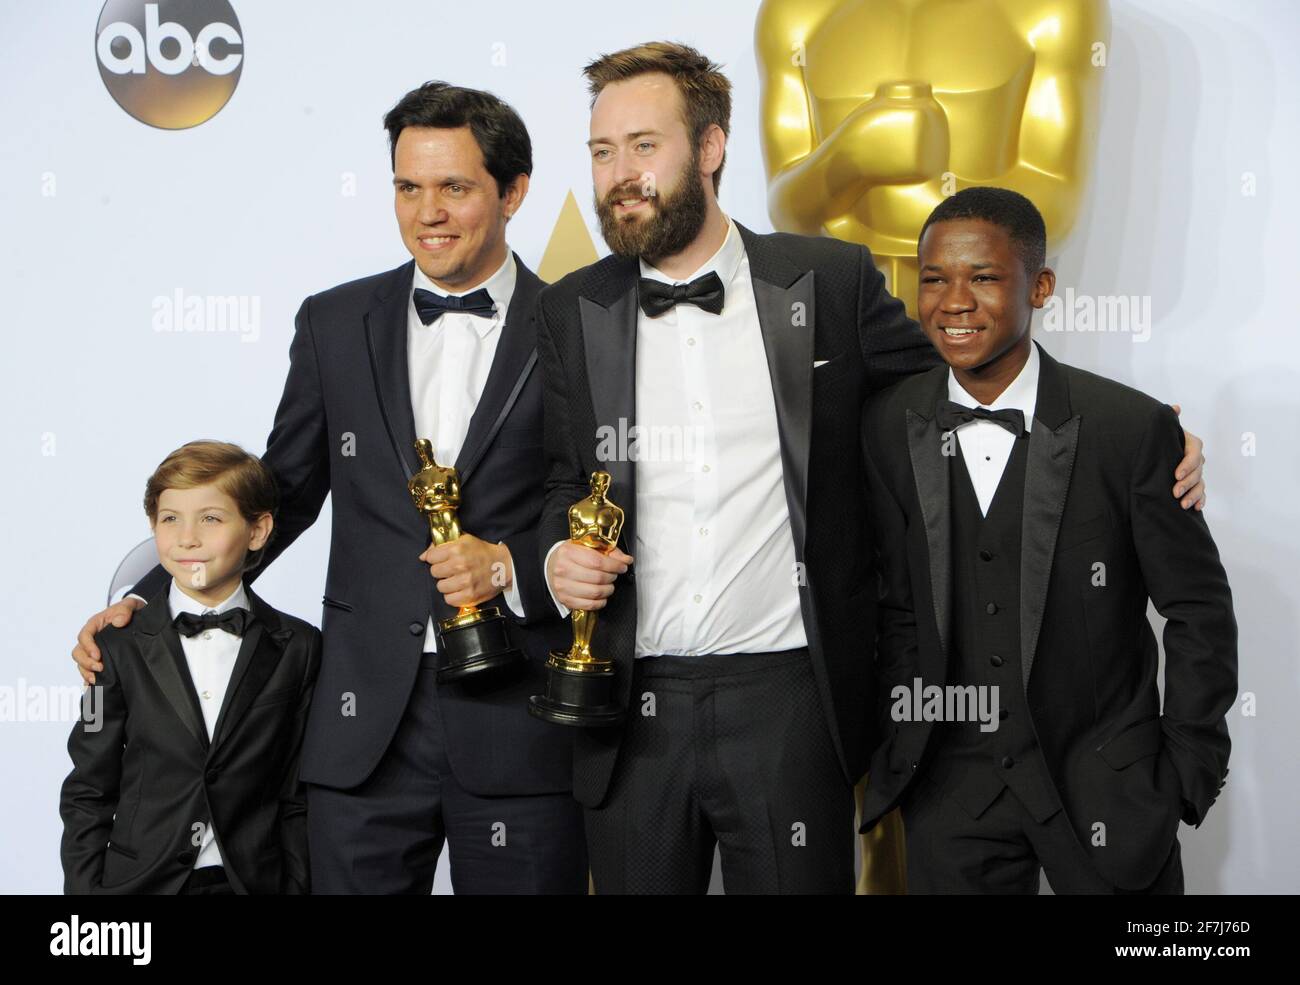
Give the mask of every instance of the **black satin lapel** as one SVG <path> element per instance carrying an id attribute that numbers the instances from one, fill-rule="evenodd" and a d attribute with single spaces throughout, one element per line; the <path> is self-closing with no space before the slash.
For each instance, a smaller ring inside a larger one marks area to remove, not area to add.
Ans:
<path id="1" fill-rule="evenodd" d="M 1039 419 L 1034 420 L 1030 438 L 1024 494 L 1021 547 L 1020 618 L 1021 657 L 1023 681 L 1027 688 L 1042 622 L 1056 543 L 1074 463 L 1081 416 L 1075 415 L 1053 431 Z"/>
<path id="2" fill-rule="evenodd" d="M 387 295 L 364 315 L 365 328 L 373 381 L 384 423 L 405 477 L 409 479 L 419 466 L 414 446 L 416 436 L 410 390 L 407 335 L 409 297 L 414 267 L 412 262 L 404 279 L 397 281 Z"/>
<path id="3" fill-rule="evenodd" d="M 282 657 L 285 643 L 293 632 L 286 630 L 271 632 L 258 620 L 253 620 L 243 637 L 227 688 L 224 702 L 214 729 L 213 751 L 217 749 L 233 731 L 251 703 L 261 692 Z"/>
<path id="4" fill-rule="evenodd" d="M 752 283 L 775 402 L 786 494 L 797 558 L 803 560 L 807 525 L 806 510 L 812 423 L 814 328 L 814 271 L 808 271 L 786 289 L 755 276 Z"/>
<path id="5" fill-rule="evenodd" d="M 943 433 L 934 421 L 908 408 L 907 417 L 909 453 L 928 546 L 930 584 L 937 630 L 946 663 L 949 648 L 952 592 L 951 581 L 951 500 L 949 480 L 950 464 L 955 455 L 957 437 L 954 433 L 949 440 L 954 453 L 947 456 Z"/>
<path id="6" fill-rule="evenodd" d="M 615 455 L 612 460 L 600 462 L 600 466 L 611 474 L 610 499 L 624 510 L 623 550 L 635 555 L 635 464 L 625 452 L 632 441 L 635 418 L 635 372 L 638 305 L 635 280 L 629 289 L 606 308 L 584 296 L 579 299 L 586 367 L 597 428 L 613 428 Z M 593 435 L 599 448 L 601 438 Z"/>
<path id="7" fill-rule="evenodd" d="M 526 269 L 517 261 L 517 284 L 503 325 L 491 368 L 478 404 L 471 418 L 463 445 L 455 465 L 463 487 L 506 417 L 537 361 L 536 347 L 535 304 L 537 289 L 521 283 Z"/>
<path id="8" fill-rule="evenodd" d="M 189 673 L 183 650 L 178 636 L 165 630 L 137 634 L 146 665 L 162 692 L 190 733 L 205 751 L 209 746 L 208 734 Z M 166 600 L 152 603 L 167 608 Z"/>

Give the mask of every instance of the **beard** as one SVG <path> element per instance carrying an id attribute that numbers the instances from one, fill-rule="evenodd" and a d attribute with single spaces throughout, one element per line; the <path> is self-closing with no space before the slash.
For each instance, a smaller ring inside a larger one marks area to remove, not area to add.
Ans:
<path id="1" fill-rule="evenodd" d="M 644 258 L 648 261 L 680 253 L 696 238 L 703 226 L 707 213 L 707 202 L 699 174 L 699 153 L 696 147 L 689 161 L 677 175 L 673 194 L 645 197 L 652 215 L 646 218 L 630 215 L 621 218 L 614 212 L 619 199 L 644 196 L 640 183 L 626 183 L 611 190 L 603 200 L 593 196 L 602 236 L 612 253 L 623 258 Z"/>

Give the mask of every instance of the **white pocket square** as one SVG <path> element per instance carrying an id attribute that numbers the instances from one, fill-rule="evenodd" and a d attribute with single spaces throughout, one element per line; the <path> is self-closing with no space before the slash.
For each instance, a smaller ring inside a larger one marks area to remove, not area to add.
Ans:
<path id="1" fill-rule="evenodd" d="M 813 364 L 813 368 L 815 369 L 828 363 L 831 360 L 814 360 Z"/>

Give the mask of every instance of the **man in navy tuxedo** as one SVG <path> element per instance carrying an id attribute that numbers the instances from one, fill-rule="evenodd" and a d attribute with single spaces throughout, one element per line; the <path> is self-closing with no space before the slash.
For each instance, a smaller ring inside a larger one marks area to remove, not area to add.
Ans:
<path id="1" fill-rule="evenodd" d="M 302 754 L 302 778 L 307 784 L 313 892 L 429 893 L 444 840 L 448 843 L 455 892 L 585 892 L 586 862 L 580 810 L 571 795 L 572 736 L 528 716 L 526 698 L 541 689 L 542 661 L 569 637 L 543 582 L 537 533 L 545 480 L 533 309 L 542 282 L 506 245 L 506 225 L 525 199 L 532 169 L 530 136 L 514 109 L 488 93 L 431 82 L 405 95 L 384 119 L 392 149 L 396 214 L 411 263 L 307 297 L 298 313 L 288 376 L 264 458 L 283 491 L 278 533 L 259 572 L 314 522 L 328 493 L 332 495 L 332 534 L 322 622 L 324 652 Z M 435 622 L 463 606 L 492 601 L 507 615 L 512 642 L 527 658 L 513 671 L 472 683 L 437 684 Z M 436 459 L 459 472 L 461 539 L 432 548 L 426 519 L 412 505 L 406 482 L 418 468 L 415 438 L 430 438 Z M 108 624 L 124 625 L 165 576 L 156 568 L 128 599 L 91 618 L 73 653 L 88 680 L 102 667 L 92 635 Z"/>

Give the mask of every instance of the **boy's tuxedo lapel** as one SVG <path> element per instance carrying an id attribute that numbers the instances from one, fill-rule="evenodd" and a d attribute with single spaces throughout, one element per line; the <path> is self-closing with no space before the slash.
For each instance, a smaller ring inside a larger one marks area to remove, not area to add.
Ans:
<path id="1" fill-rule="evenodd" d="M 608 276 L 582 292 L 578 297 L 587 377 L 597 427 L 612 426 L 622 440 L 620 422 L 626 421 L 629 444 L 635 422 L 635 374 L 638 310 L 637 289 L 640 267 L 635 259 L 618 258 L 612 262 Z M 635 553 L 635 465 L 630 455 L 617 454 L 598 465 L 611 475 L 610 497 L 624 510 L 623 544 L 628 553 Z"/>
<path id="2" fill-rule="evenodd" d="M 392 273 L 376 292 L 374 304 L 363 317 L 374 385 L 384 423 L 405 479 L 409 479 L 419 468 L 414 443 L 416 439 L 410 388 L 407 336 L 408 307 L 415 266 L 413 259 Z"/>
<path id="3" fill-rule="evenodd" d="M 170 585 L 169 581 L 162 591 L 156 594 L 134 618 L 136 642 L 146 666 L 165 697 L 189 732 L 206 753 L 209 743 L 207 732 L 189 674 L 179 635 L 172 625 L 168 600 Z"/>
<path id="4" fill-rule="evenodd" d="M 1039 346 L 1040 363 L 1037 399 L 1029 443 L 1024 494 L 1021 545 L 1020 630 L 1023 684 L 1027 687 L 1042 623 L 1056 544 L 1075 459 L 1081 418 L 1078 414 L 1071 415 L 1068 386 L 1060 365 Z"/>
<path id="5" fill-rule="evenodd" d="M 233 731 L 250 705 L 260 694 L 282 657 L 286 644 L 293 634 L 291 630 L 284 629 L 275 611 L 245 586 L 254 616 L 241 640 L 239 651 L 227 687 L 223 704 L 213 731 L 214 736 L 209 756 L 213 754 Z"/>
<path id="6" fill-rule="evenodd" d="M 241 640 L 239 652 L 226 690 L 226 696 L 210 743 L 178 633 L 172 625 L 168 600 L 170 583 L 135 616 L 136 636 L 140 652 L 148 669 L 171 706 L 208 758 L 236 725 L 248 706 L 259 694 L 280 660 L 293 631 L 284 629 L 275 611 L 245 586 L 254 616 Z"/>
<path id="7" fill-rule="evenodd" d="M 952 585 L 950 464 L 955 460 L 955 435 L 945 445 L 944 434 L 936 420 L 935 411 L 939 401 L 947 398 L 948 370 L 946 366 L 930 371 L 934 381 L 921 389 L 921 405 L 907 408 L 906 419 L 909 455 L 926 537 L 930 582 L 935 621 L 945 667 L 948 659 L 952 609 Z M 945 454 L 945 448 L 951 448 L 952 454 Z"/>
<path id="8" fill-rule="evenodd" d="M 807 525 L 806 511 L 812 424 L 814 341 L 814 271 L 796 266 L 770 244 L 770 240 L 735 223 L 745 247 L 775 402 L 787 499 L 797 557 L 803 560 Z"/>

